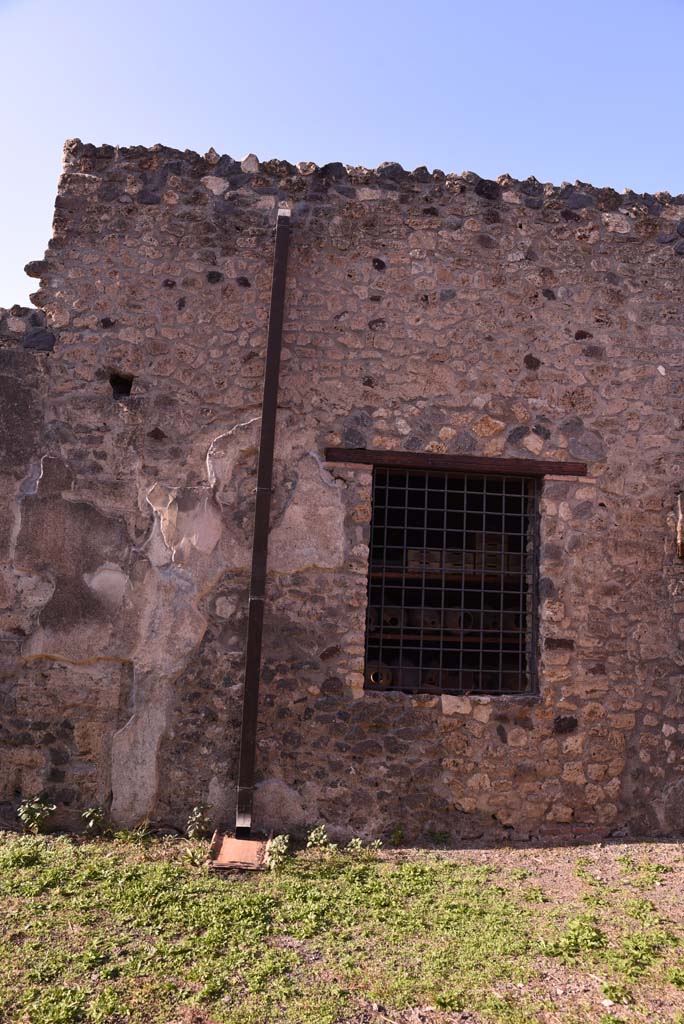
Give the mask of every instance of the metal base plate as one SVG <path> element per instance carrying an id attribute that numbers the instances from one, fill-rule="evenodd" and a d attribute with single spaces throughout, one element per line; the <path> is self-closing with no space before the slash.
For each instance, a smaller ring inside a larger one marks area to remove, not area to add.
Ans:
<path id="1" fill-rule="evenodd" d="M 253 838 L 247 839 L 238 839 L 234 837 L 215 832 L 211 842 L 209 867 L 213 870 L 235 871 L 260 870 L 265 868 L 266 840 Z"/>

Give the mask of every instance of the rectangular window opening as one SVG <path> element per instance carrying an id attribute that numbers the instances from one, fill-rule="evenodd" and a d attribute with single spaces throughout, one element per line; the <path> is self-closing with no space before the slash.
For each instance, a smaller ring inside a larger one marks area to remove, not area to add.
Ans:
<path id="1" fill-rule="evenodd" d="M 415 469 L 392 469 L 374 467 L 366 643 L 366 689 L 432 693 L 519 694 L 536 692 L 537 594 L 539 480 L 520 476 L 489 476 Z"/>

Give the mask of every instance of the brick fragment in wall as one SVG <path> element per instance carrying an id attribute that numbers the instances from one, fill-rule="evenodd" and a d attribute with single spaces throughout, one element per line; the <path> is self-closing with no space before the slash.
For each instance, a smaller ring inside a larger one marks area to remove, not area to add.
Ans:
<path id="1" fill-rule="evenodd" d="M 40 788 L 53 794 L 67 823 L 87 804 L 106 802 L 122 824 L 144 817 L 180 827 L 194 803 L 209 802 L 217 822 L 229 825 L 234 803 L 257 446 L 275 211 L 281 201 L 293 209 L 293 235 L 285 322 L 257 766 L 259 825 L 295 830 L 324 819 L 337 835 L 386 833 L 399 824 L 416 841 L 431 829 L 458 838 L 547 838 L 670 833 L 681 828 L 683 772 L 672 709 L 681 703 L 682 570 L 674 555 L 673 494 L 681 482 L 681 334 L 684 322 L 681 197 L 621 195 L 609 189 L 451 175 L 386 163 L 376 170 L 197 154 L 159 147 L 98 147 L 68 142 L 48 257 L 26 267 L 41 283 L 32 308 L 0 310 L 0 621 L 5 807 Z M 325 445 L 587 461 L 589 479 L 547 480 L 542 492 L 539 694 L 527 697 L 418 696 L 363 691 L 371 473 L 324 465 Z M 130 392 L 113 400 L 112 376 L 131 381 Z"/>

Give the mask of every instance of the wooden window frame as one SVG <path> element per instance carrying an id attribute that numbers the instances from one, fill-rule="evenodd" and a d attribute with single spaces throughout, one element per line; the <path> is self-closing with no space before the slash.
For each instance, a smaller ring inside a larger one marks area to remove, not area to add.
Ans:
<path id="1" fill-rule="evenodd" d="M 379 586 L 374 580 L 377 575 L 369 565 L 369 593 L 368 600 L 369 616 L 366 632 L 366 690 L 396 689 L 417 693 L 447 693 L 486 696 L 538 696 L 537 656 L 538 652 L 538 595 L 537 588 L 539 560 L 540 494 L 544 476 L 585 476 L 588 468 L 585 463 L 529 459 L 510 459 L 397 451 L 338 448 L 328 448 L 325 453 L 327 462 L 369 466 L 378 469 L 406 471 L 420 473 L 450 474 L 465 477 L 464 486 L 467 490 L 469 477 L 484 478 L 483 491 L 487 491 L 486 478 L 525 478 L 531 488 L 536 480 L 535 498 L 529 512 L 533 541 L 531 556 L 533 561 L 525 591 L 532 605 L 528 606 L 525 646 L 527 651 L 524 674 L 527 681 L 525 687 L 514 690 L 505 687 L 505 680 L 512 678 L 502 667 L 498 669 L 498 683 L 492 686 L 491 679 L 486 689 L 481 656 L 479 674 L 475 675 L 472 689 L 463 682 L 469 676 L 463 673 L 465 634 L 461 633 L 459 661 L 461 669 L 456 676 L 457 682 L 446 682 L 447 673 L 440 669 L 437 686 L 420 666 L 412 685 L 405 685 L 407 675 L 399 668 L 400 683 L 396 681 L 375 686 L 369 665 L 376 663 L 370 655 L 377 645 L 371 633 L 371 615 L 377 616 L 377 609 L 371 602 L 372 588 Z M 439 631 L 440 667 L 444 662 L 444 646 L 457 641 L 444 639 L 446 613 L 442 611 L 442 625 Z M 425 645 L 423 632 L 413 642 L 413 651 L 421 648 L 418 665 L 423 667 L 425 655 L 431 642 Z M 405 657 L 403 626 L 397 654 L 396 666 L 403 666 Z M 495 597 L 496 589 L 491 589 L 483 573 L 481 587 L 483 608 L 487 593 Z M 434 603 L 434 597 L 430 596 L 427 605 L 425 583 L 423 579 L 422 602 L 421 606 L 424 610 Z M 499 652 L 499 666 L 504 665 L 505 650 L 503 646 Z M 506 615 L 505 597 L 501 596 L 502 616 Z M 374 495 L 378 478 L 374 471 Z M 507 534 L 502 523 L 502 538 Z M 465 614 L 465 604 L 461 608 L 461 616 Z M 480 635 L 480 646 L 485 642 Z M 371 560 L 373 556 L 373 547 L 371 542 Z M 446 599 L 443 590 L 442 605 Z M 426 477 L 426 490 L 430 486 Z M 386 587 L 384 574 L 382 587 Z M 501 485 L 505 491 L 506 485 L 504 481 Z M 489 672 L 490 677 L 497 673 Z M 442 587 L 449 586 L 443 582 Z"/>

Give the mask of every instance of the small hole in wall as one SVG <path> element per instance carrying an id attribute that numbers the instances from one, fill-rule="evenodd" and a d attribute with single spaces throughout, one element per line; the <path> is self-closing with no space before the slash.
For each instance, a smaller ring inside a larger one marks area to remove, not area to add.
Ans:
<path id="1" fill-rule="evenodd" d="M 112 395 L 115 400 L 119 400 L 130 396 L 134 377 L 131 375 L 112 372 L 109 378 L 110 384 L 112 388 Z"/>

